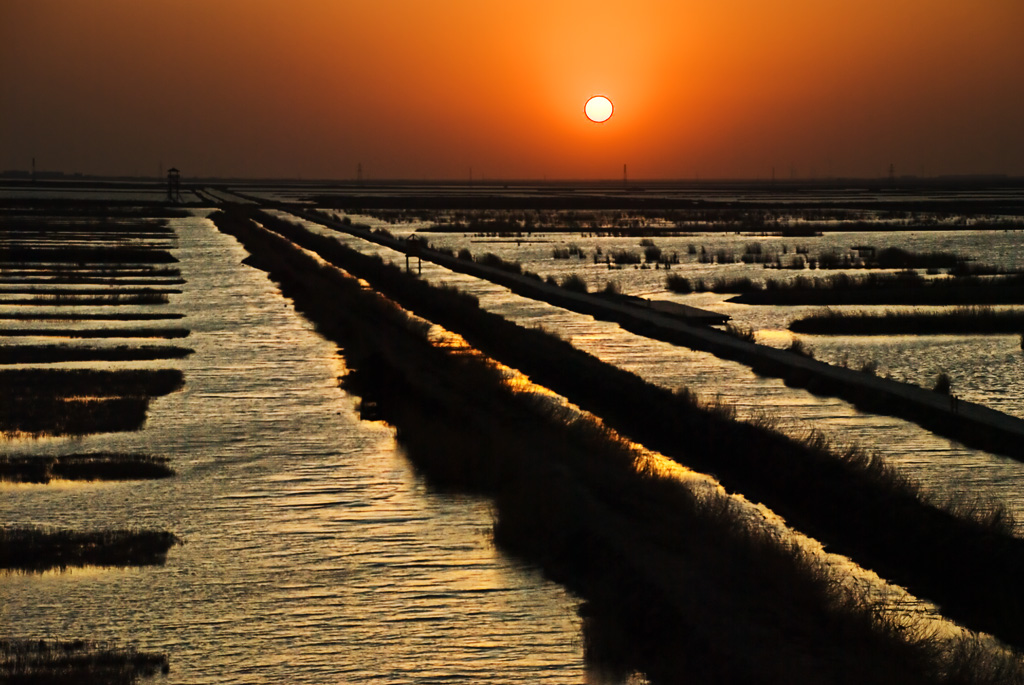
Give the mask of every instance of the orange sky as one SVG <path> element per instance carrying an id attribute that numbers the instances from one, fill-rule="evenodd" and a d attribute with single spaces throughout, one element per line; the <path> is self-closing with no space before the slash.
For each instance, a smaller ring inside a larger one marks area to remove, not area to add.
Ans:
<path id="1" fill-rule="evenodd" d="M 152 175 L 173 165 L 187 175 L 352 179 L 360 162 L 367 178 L 459 179 L 474 178 L 620 178 L 626 162 L 632 178 L 769 178 L 848 176 L 885 176 L 892 162 L 898 174 L 1024 173 L 1024 2 L 1018 0 L 694 0 L 609 2 L 440 0 L 5 0 L 0 3 L 0 169 L 28 169 L 34 156 L 41 171 Z M 592 124 L 582 115 L 585 99 L 596 92 L 610 96 L 617 110 L 608 124 Z"/>

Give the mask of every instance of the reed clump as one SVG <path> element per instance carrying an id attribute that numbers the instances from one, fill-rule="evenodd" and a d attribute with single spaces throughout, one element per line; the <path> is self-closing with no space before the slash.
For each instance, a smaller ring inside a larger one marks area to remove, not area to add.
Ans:
<path id="1" fill-rule="evenodd" d="M 572 292 L 583 293 L 587 293 L 589 288 L 585 280 L 579 275 L 574 273 L 568 275 L 561 281 L 560 286 L 564 289 Z"/>
<path id="2" fill-rule="evenodd" d="M 81 640 L 36 640 L 0 639 L 0 681 L 14 685 L 44 684 L 51 685 L 77 685 L 83 683 L 94 683 L 106 685 L 130 685 L 139 679 L 170 671 L 169 659 L 165 654 L 141 652 L 131 647 L 121 647 L 106 643 Z"/>
<path id="3" fill-rule="evenodd" d="M 191 330 L 184 328 L 105 328 L 97 329 L 75 328 L 2 328 L 0 332 L 0 337 L 54 337 L 77 338 L 154 338 L 173 339 L 189 337 Z"/>
<path id="4" fill-rule="evenodd" d="M 0 569 L 40 572 L 56 569 L 63 570 L 69 567 L 94 566 L 106 567 L 160 565 L 164 563 L 169 549 L 183 542 L 170 532 L 140 529 L 126 529 L 91 531 L 80 531 L 34 526 L 28 527 L 2 526 L 0 530 Z"/>
<path id="5" fill-rule="evenodd" d="M 887 311 L 883 313 L 847 312 L 828 309 L 793 321 L 789 327 L 793 332 L 838 335 L 918 335 L 941 334 L 1015 334 L 1024 329 L 1024 311 L 1014 310 L 999 310 L 985 306 L 961 306 L 948 311 L 917 312 L 913 311 Z"/>
<path id="6" fill-rule="evenodd" d="M 133 264 L 160 264 L 177 263 L 178 259 L 165 249 L 155 249 L 132 247 L 22 247 L 16 246 L 5 247 L 3 261 L 21 264 L 36 263 L 112 264 L 128 263 Z"/>
<path id="7" fill-rule="evenodd" d="M 194 353 L 194 349 L 167 345 L 135 346 L 121 345 L 110 347 L 80 346 L 61 344 L 55 345 L 0 345 L 0 364 L 25 364 L 82 361 L 127 361 L 173 359 L 183 358 Z"/>
<path id="8" fill-rule="evenodd" d="M 799 305 L 975 305 L 1024 304 L 1024 273 L 990 277 L 968 276 L 953 276 L 926 278 L 913 269 L 892 273 L 871 273 L 862 275 L 836 274 L 820 278 L 798 276 L 789 280 L 767 279 L 762 289 L 741 292 L 730 301 L 750 304 Z"/>
<path id="9" fill-rule="evenodd" d="M 98 295 L 53 294 L 40 294 L 34 297 L 13 297 L 0 300 L 0 304 L 9 305 L 54 306 L 114 306 L 167 304 L 169 300 L 168 295 L 163 293 L 147 292 L 143 293 L 117 293 Z"/>
<path id="10" fill-rule="evenodd" d="M 27 369 L 0 370 L 0 432 L 11 434 L 21 433 L 55 435 L 65 435 L 137 430 L 144 424 L 150 398 L 168 394 L 180 388 L 184 383 L 182 371 L 168 369 L 150 370 Z"/>
<path id="11" fill-rule="evenodd" d="M 122 289 L 100 288 L 58 288 L 47 286 L 25 285 L 17 287 L 0 287 L 0 295 L 36 295 L 52 297 L 62 297 L 69 296 L 73 297 L 105 295 L 117 295 L 126 296 L 160 294 L 180 294 L 182 290 L 171 288 L 140 288 L 132 289 L 126 288 Z"/>
<path id="12" fill-rule="evenodd" d="M 179 313 L 124 312 L 100 313 L 83 313 L 79 312 L 69 313 L 37 312 L 31 311 L 0 312 L 0 320 L 35 321 L 143 321 L 184 319 L 186 315 Z"/>
<path id="13" fill-rule="evenodd" d="M 102 480 L 114 481 L 129 480 L 159 479 L 174 476 L 175 472 L 168 465 L 168 459 L 144 454 L 98 452 L 55 456 L 32 456 L 0 455 L 0 481 L 46 484 L 53 480 L 77 480 L 81 481 Z"/>

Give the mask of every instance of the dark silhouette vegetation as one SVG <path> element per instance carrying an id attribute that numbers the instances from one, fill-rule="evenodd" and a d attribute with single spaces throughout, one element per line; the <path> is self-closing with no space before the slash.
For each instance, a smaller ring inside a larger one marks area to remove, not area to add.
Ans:
<path id="1" fill-rule="evenodd" d="M 56 337 L 79 338 L 151 338 L 174 339 L 188 337 L 191 333 L 189 329 L 181 328 L 109 328 L 97 329 L 75 328 L 3 328 L 0 332 L 0 337 Z"/>
<path id="2" fill-rule="evenodd" d="M 183 373 L 169 369 L 152 370 L 12 369 L 0 371 L 0 432 L 62 435 L 137 430 L 145 421 L 149 398 L 174 392 L 183 385 Z"/>
<path id="3" fill-rule="evenodd" d="M 30 311 L 9 311 L 0 313 L 0 320 L 35 321 L 135 321 L 170 320 L 186 318 L 184 314 L 178 313 L 130 312 L 97 313 L 89 312 L 59 313 Z"/>
<path id="4" fill-rule="evenodd" d="M 0 346 L 0 364 L 28 364 L 89 361 L 133 361 L 183 358 L 192 354 L 195 350 L 177 346 L 163 345 L 135 346 L 121 345 L 110 347 L 100 347 L 59 344 L 55 345 L 10 345 Z"/>
<path id="5" fill-rule="evenodd" d="M 584 640 L 589 659 L 626 670 L 641 669 L 656 683 L 677 681 L 886 683 L 995 682 L 1022 677 L 1014 661 L 984 653 L 971 641 L 953 644 L 899 627 L 897 619 L 877 614 L 802 551 L 767 532 L 729 498 L 716 493 L 699 494 L 659 470 L 640 450 L 601 424 L 540 394 L 512 391 L 504 371 L 473 351 L 429 343 L 429 322 L 415 319 L 350 277 L 307 256 L 291 242 L 240 217 L 216 213 L 216 225 L 239 238 L 253 256 L 248 263 L 267 270 L 322 333 L 342 344 L 350 370 L 344 386 L 362 397 L 364 412 L 390 422 L 413 462 L 435 487 L 486 493 L 495 500 L 495 539 L 502 547 L 531 561 L 584 598 Z M 475 309 L 473 299 L 456 291 L 433 288 L 371 258 L 350 253 L 350 265 L 366 268 L 361 276 L 423 315 L 428 309 L 467 326 L 451 328 L 518 357 L 512 362 L 538 380 L 542 375 L 576 387 L 571 395 L 599 405 L 598 395 L 615 397 L 620 421 L 664 429 L 673 445 L 694 457 L 713 442 L 707 458 L 739 447 L 754 458 L 762 440 L 775 441 L 786 451 L 810 448 L 759 426 L 737 423 L 724 409 L 703 406 L 688 395 L 650 387 L 635 376 L 609 367 L 542 332 L 520 328 Z M 856 459 L 826 457 L 819 447 L 816 458 L 842 482 L 848 468 L 857 473 Z M 682 439 L 665 417 L 711 425 L 702 437 Z M 971 522 L 966 527 L 1000 537 L 996 527 Z M 775 454 L 755 456 L 783 472 Z M 260 215 L 261 224 L 299 233 Z M 659 410 L 648 401 L 652 396 L 669 401 Z M 908 496 L 910 509 L 922 507 L 917 496 Z M 802 489 L 814 490 L 815 480 L 806 478 Z M 893 483 L 891 473 L 878 481 Z"/>
<path id="6" fill-rule="evenodd" d="M 29 263 L 59 263 L 66 262 L 82 264 L 110 264 L 114 263 L 153 264 L 175 263 L 179 261 L 167 250 L 127 247 L 24 247 L 11 246 L 4 248 L 0 263 L 13 263 L 23 265 Z"/>
<path id="7" fill-rule="evenodd" d="M 973 305 L 1024 304 L 1024 273 L 989 277 L 970 276 L 927 278 L 912 270 L 893 273 L 871 273 L 863 275 L 836 274 L 820 278 L 798 276 L 790 280 L 767 279 L 763 284 L 748 279 L 724 280 L 715 285 L 715 291 L 741 293 L 729 301 L 748 304 L 794 305 L 866 305 L 889 304 L 924 305 Z"/>
<path id="8" fill-rule="evenodd" d="M 168 657 L 164 654 L 141 652 L 131 647 L 121 647 L 106 643 L 80 640 L 69 641 L 0 639 L 0 682 L 12 685 L 80 685 L 85 683 L 101 685 L 130 685 L 140 678 L 170 672 Z"/>
<path id="9" fill-rule="evenodd" d="M 854 447 L 837 445 L 817 433 L 798 440 L 775 431 L 769 422 L 740 422 L 725 408 L 701 403 L 685 390 L 675 392 L 646 383 L 637 376 L 599 361 L 544 331 L 523 328 L 479 309 L 474 297 L 453 290 L 435 288 L 378 259 L 359 254 L 330 239 L 312 235 L 296 225 L 260 213 L 259 222 L 281 235 L 259 230 L 244 215 L 214 214 L 218 227 L 241 238 L 253 256 L 252 263 L 270 270 L 277 278 L 300 283 L 315 277 L 326 279 L 302 290 L 324 307 L 334 300 L 334 288 L 352 287 L 301 253 L 291 239 L 305 245 L 415 312 L 462 334 L 471 344 L 598 415 L 612 428 L 697 470 L 716 474 L 726 487 L 768 505 L 796 527 L 918 593 L 940 602 L 948 615 L 1014 643 L 1024 645 L 1024 593 L 1015 577 L 1024 560 L 1024 541 L 1013 534 L 1013 521 L 1001 506 L 953 504 L 943 506 L 929 500 L 918 487 L 885 465 L 879 458 Z M 439 431 L 445 420 L 426 419 Z"/>
<path id="10" fill-rule="evenodd" d="M 0 287 L 0 295 L 45 295 L 57 297 L 70 296 L 89 296 L 113 294 L 129 296 L 156 294 L 181 294 L 181 289 L 163 288 L 142 288 L 132 289 L 124 288 L 116 290 L 109 288 L 66 288 L 44 287 L 32 285 L 17 287 Z"/>
<path id="11" fill-rule="evenodd" d="M 33 297 L 25 298 L 0 298 L 0 304 L 7 305 L 52 306 L 117 306 L 165 304 L 169 302 L 168 295 L 161 293 L 127 293 L 115 291 L 109 294 L 98 295 L 52 294 L 41 293 Z"/>
<path id="12" fill-rule="evenodd" d="M 171 477 L 175 473 L 167 464 L 169 459 L 144 454 L 98 452 L 53 456 L 36 456 L 0 455 L 0 480 L 13 482 L 46 484 L 52 480 L 109 481 L 155 479 Z"/>
<path id="13" fill-rule="evenodd" d="M 938 334 L 1017 334 L 1024 329 L 1024 312 L 1015 310 L 1000 310 L 980 306 L 976 307 L 957 307 L 950 311 L 935 312 L 889 311 L 880 314 L 865 312 L 848 312 L 828 310 L 792 321 L 789 326 L 790 330 L 801 333 L 847 335 L 915 335 Z"/>
<path id="14" fill-rule="evenodd" d="M 170 548 L 183 542 L 174 535 L 164 531 L 134 529 L 91 531 L 86 532 L 42 527 L 25 527 L 3 526 L 0 530 L 0 569 L 39 572 L 86 566 L 108 567 L 162 565 Z"/>

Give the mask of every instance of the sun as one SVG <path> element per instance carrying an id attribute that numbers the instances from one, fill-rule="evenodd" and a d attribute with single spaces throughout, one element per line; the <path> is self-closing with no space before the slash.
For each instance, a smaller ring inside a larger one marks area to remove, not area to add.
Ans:
<path id="1" fill-rule="evenodd" d="M 595 123 L 602 123 L 610 119 L 613 113 L 613 105 L 611 101 L 608 97 L 601 95 L 594 95 L 586 102 L 584 110 L 588 119 Z"/>

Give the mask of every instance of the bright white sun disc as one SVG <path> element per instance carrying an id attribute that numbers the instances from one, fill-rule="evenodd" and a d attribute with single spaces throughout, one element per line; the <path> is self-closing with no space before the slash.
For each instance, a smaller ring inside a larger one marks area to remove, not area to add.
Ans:
<path id="1" fill-rule="evenodd" d="M 586 103 L 585 108 L 585 113 L 588 119 L 596 123 L 606 122 L 612 115 L 613 111 L 613 105 L 609 98 L 599 95 L 591 97 Z"/>

